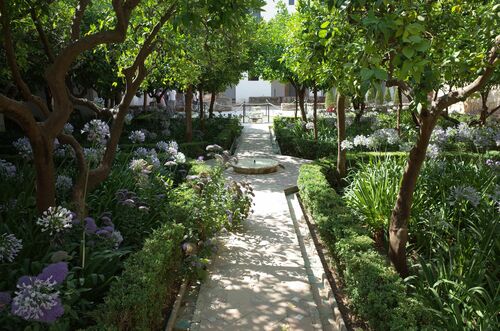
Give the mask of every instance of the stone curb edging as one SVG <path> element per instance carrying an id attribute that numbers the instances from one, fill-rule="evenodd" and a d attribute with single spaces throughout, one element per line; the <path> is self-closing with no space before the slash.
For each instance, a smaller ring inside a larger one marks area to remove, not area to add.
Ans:
<path id="1" fill-rule="evenodd" d="M 312 217 L 304 205 L 297 188 L 295 187 L 288 190 L 295 190 L 297 198 L 310 234 L 318 257 L 323 267 L 323 272 L 321 276 L 321 280 L 323 288 L 323 295 L 328 298 L 329 305 L 332 308 L 335 320 L 335 327 L 341 331 L 349 331 L 345 323 L 342 313 L 339 308 L 337 300 L 333 291 L 333 286 L 330 281 L 336 282 L 335 281 L 329 269 L 330 262 L 328 256 L 328 252 L 321 243 L 321 240 L 318 236 L 313 227 L 315 223 Z"/>
<path id="2" fill-rule="evenodd" d="M 175 324 L 179 310 L 180 307 L 183 301 L 184 296 L 188 285 L 190 281 L 189 277 L 185 277 L 183 281 L 180 288 L 179 293 L 178 293 L 171 312 L 164 330 L 166 331 L 170 331 L 174 330 Z"/>

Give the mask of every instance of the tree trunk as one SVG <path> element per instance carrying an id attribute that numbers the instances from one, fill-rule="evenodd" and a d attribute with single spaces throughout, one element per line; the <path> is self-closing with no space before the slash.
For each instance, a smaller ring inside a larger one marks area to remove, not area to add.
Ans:
<path id="1" fill-rule="evenodd" d="M 313 108 L 313 117 L 314 135 L 314 139 L 317 144 L 318 140 L 318 136 L 317 117 L 317 87 L 315 83 L 313 93 L 314 97 Z"/>
<path id="2" fill-rule="evenodd" d="M 337 167 L 337 172 L 340 180 L 341 179 L 345 178 L 346 174 L 346 151 L 342 149 L 341 143 L 345 140 L 346 136 L 345 119 L 345 96 L 339 93 L 338 92 L 337 103 L 337 124 L 338 138 L 337 140 L 338 144 Z"/>
<path id="3" fill-rule="evenodd" d="M 360 123 L 361 121 L 362 116 L 364 115 L 365 107 L 365 103 L 363 99 L 358 97 L 352 98 L 353 106 L 357 111 L 354 120 L 355 123 Z"/>
<path id="4" fill-rule="evenodd" d="M 399 86 L 397 90 L 399 102 L 397 110 L 397 117 L 396 130 L 397 130 L 399 137 L 401 133 L 401 114 L 403 105 L 402 96 L 402 92 L 400 87 Z"/>
<path id="5" fill-rule="evenodd" d="M 294 118 L 297 119 L 298 117 L 298 110 L 299 106 L 298 93 L 297 87 L 293 87 L 295 88 L 295 109 Z"/>
<path id="6" fill-rule="evenodd" d="M 410 151 L 409 160 L 405 169 L 401 183 L 395 206 L 392 212 L 389 230 L 389 256 L 395 268 L 403 278 L 408 276 L 409 272 L 406 257 L 406 246 L 408 239 L 408 224 L 411 211 L 413 195 L 421 168 L 425 160 L 427 150 L 432 132 L 436 124 L 440 112 L 431 114 L 427 111 L 423 111 L 421 118 L 421 124 L 419 137 L 416 146 Z"/>
<path id="7" fill-rule="evenodd" d="M 216 92 L 214 91 L 211 92 L 211 97 L 209 109 L 209 118 L 213 118 L 214 116 L 213 111 L 214 113 L 214 107 L 216 99 Z"/>
<path id="8" fill-rule="evenodd" d="M 185 105 L 186 127 L 186 141 L 188 142 L 192 142 L 193 137 L 192 116 L 192 109 L 193 91 L 193 87 L 190 85 L 187 90 L 185 96 Z"/>
<path id="9" fill-rule="evenodd" d="M 303 85 L 299 90 L 299 105 L 301 113 L 301 117 L 304 122 L 307 122 L 307 116 L 305 110 L 305 95 L 306 89 Z"/>
<path id="10" fill-rule="evenodd" d="M 200 87 L 199 94 L 199 112 L 201 129 L 204 133 L 205 131 L 205 117 L 204 110 L 203 95 L 203 91 Z"/>
<path id="11" fill-rule="evenodd" d="M 30 140 L 33 151 L 34 163 L 36 174 L 36 201 L 37 209 L 40 214 L 45 211 L 50 207 L 55 205 L 55 169 L 52 156 L 53 144 L 44 134 L 38 135 L 37 133 L 35 140 Z"/>
<path id="12" fill-rule="evenodd" d="M 480 123 L 483 127 L 486 123 L 486 120 L 488 116 L 488 109 L 487 102 L 490 90 L 491 89 L 487 88 L 480 92 L 482 103 L 482 107 L 480 117 Z"/>

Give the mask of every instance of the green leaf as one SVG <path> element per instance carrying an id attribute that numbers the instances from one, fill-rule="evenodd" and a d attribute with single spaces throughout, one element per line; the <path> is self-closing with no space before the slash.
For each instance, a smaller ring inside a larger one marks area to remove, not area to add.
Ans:
<path id="1" fill-rule="evenodd" d="M 412 48 L 408 46 L 407 46 L 403 48 L 402 53 L 409 59 L 411 59 L 415 53 L 415 50 Z"/>
<path id="2" fill-rule="evenodd" d="M 429 40 L 423 39 L 425 40 L 423 40 L 415 46 L 415 49 L 420 52 L 424 52 L 428 50 L 429 49 L 431 44 Z"/>
<path id="3" fill-rule="evenodd" d="M 379 80 L 386 80 L 388 79 L 388 75 L 386 71 L 382 69 L 377 68 L 373 70 L 374 72 L 375 78 Z"/>
<path id="4" fill-rule="evenodd" d="M 321 38 L 326 38 L 326 37 L 328 33 L 328 31 L 323 29 L 319 31 L 318 36 Z"/>
<path id="5" fill-rule="evenodd" d="M 374 73 L 371 69 L 364 68 L 360 70 L 361 78 L 364 81 L 370 80 Z"/>
<path id="6" fill-rule="evenodd" d="M 325 29 L 330 25 L 330 21 L 327 21 L 321 24 L 321 29 Z"/>

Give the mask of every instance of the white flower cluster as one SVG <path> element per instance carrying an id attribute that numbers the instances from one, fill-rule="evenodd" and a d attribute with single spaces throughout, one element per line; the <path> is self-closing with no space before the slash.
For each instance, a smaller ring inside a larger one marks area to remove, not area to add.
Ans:
<path id="1" fill-rule="evenodd" d="M 108 124 L 100 120 L 94 119 L 84 125 L 82 132 L 87 134 L 87 140 L 92 143 L 103 145 L 106 144 L 107 140 L 110 135 L 110 130 Z"/>
<path id="2" fill-rule="evenodd" d="M 70 191 L 73 185 L 73 181 L 72 181 L 71 177 L 64 175 L 58 175 L 56 181 L 56 189 L 61 192 L 64 193 L 66 193 Z"/>
<path id="3" fill-rule="evenodd" d="M 5 234 L 0 235 L 0 263 L 9 262 L 13 262 L 15 258 L 18 254 L 22 247 L 22 240 L 18 239 L 12 234 L 8 234 L 4 233 Z"/>
<path id="4" fill-rule="evenodd" d="M 33 152 L 32 147 L 28 138 L 27 137 L 23 137 L 18 139 L 12 143 L 15 148 L 16 148 L 18 152 L 23 158 L 27 160 L 31 160 L 33 157 Z"/>
<path id="5" fill-rule="evenodd" d="M 152 167 L 147 161 L 141 158 L 142 159 L 134 159 L 130 162 L 129 169 L 136 173 L 144 174 L 148 174 L 151 173 Z"/>
<path id="6" fill-rule="evenodd" d="M 314 128 L 314 123 L 312 122 L 307 122 L 305 126 L 306 129 L 309 130 L 313 130 Z"/>
<path id="7" fill-rule="evenodd" d="M 479 193 L 474 187 L 468 186 L 463 185 L 459 186 L 452 187 L 450 197 L 450 204 L 454 205 L 455 204 L 461 201 L 466 201 L 470 203 L 475 207 L 479 205 L 481 201 L 481 197 Z"/>
<path id="8" fill-rule="evenodd" d="M 500 127 L 487 126 L 481 127 L 471 127 L 466 123 L 461 123 L 456 127 L 450 127 L 445 130 L 441 127 L 437 126 L 434 130 L 431 137 L 431 142 L 442 147 L 447 144 L 451 144 L 456 142 L 471 143 L 478 149 L 482 149 L 500 146 Z"/>
<path id="9" fill-rule="evenodd" d="M 38 218 L 37 223 L 42 228 L 42 232 L 48 231 L 50 235 L 53 235 L 60 232 L 72 227 L 72 221 L 73 217 L 72 213 L 68 210 L 62 207 L 58 206 L 59 207 L 50 207 L 47 211 L 43 212 L 42 217 Z"/>
<path id="10" fill-rule="evenodd" d="M 375 150 L 381 147 L 389 145 L 396 145 L 399 141 L 399 137 L 397 131 L 394 129 L 386 128 L 377 130 L 369 136 L 361 135 L 355 136 L 352 142 L 348 140 L 344 140 L 341 145 L 342 149 L 349 150 L 355 147 L 364 147 L 373 150 Z"/>
<path id="11" fill-rule="evenodd" d="M 146 137 L 145 133 L 143 131 L 137 130 L 136 131 L 132 131 L 128 137 L 131 142 L 135 144 L 136 143 L 142 143 L 145 141 Z"/>

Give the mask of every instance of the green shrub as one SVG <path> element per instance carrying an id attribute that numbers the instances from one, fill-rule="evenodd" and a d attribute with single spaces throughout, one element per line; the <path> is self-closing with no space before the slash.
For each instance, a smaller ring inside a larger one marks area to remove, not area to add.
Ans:
<path id="1" fill-rule="evenodd" d="M 163 311 L 166 305 L 173 300 L 175 285 L 179 278 L 182 261 L 181 243 L 185 232 L 183 225 L 166 224 L 154 232 L 151 237 L 147 239 L 142 250 L 134 254 L 126 261 L 123 273 L 112 285 L 104 303 L 96 313 L 98 323 L 97 330 L 158 330 L 162 324 L 164 319 Z"/>
<path id="2" fill-rule="evenodd" d="M 374 244 L 362 222 L 348 209 L 344 205 L 342 199 L 329 184 L 324 174 L 325 169 L 320 164 L 309 164 L 301 166 L 298 182 L 301 198 L 317 224 L 321 236 L 335 259 L 338 270 L 342 277 L 351 308 L 375 330 L 413 330 L 428 324 L 428 318 L 424 309 L 419 303 L 406 297 L 404 283 L 393 269 L 389 265 L 385 258 L 375 251 Z"/>

